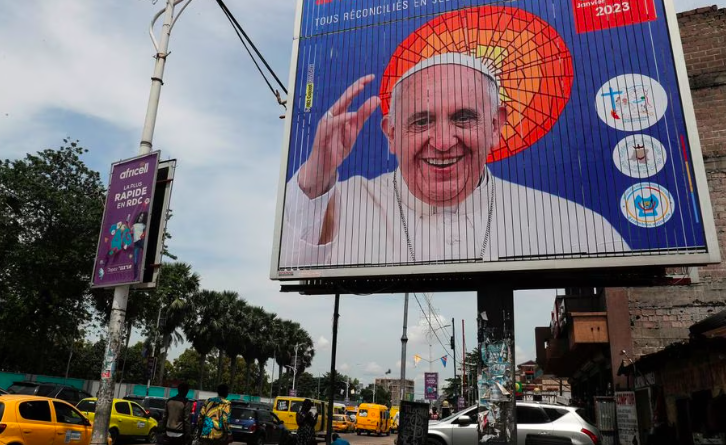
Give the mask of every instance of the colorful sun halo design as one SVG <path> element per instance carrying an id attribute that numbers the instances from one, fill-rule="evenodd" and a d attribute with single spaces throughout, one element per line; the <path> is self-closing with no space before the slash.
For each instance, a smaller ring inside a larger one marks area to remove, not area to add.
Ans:
<path id="1" fill-rule="evenodd" d="M 481 6 L 454 11 L 440 15 L 425 24 L 408 36 L 396 49 L 383 75 L 380 93 L 382 113 L 388 114 L 391 92 L 396 81 L 410 68 L 420 61 L 438 54 L 453 52 L 464 53 L 479 58 L 488 65 L 497 78 L 500 88 L 500 99 L 507 109 L 507 122 L 503 129 L 499 147 L 491 152 L 487 162 L 498 161 L 525 150 L 549 132 L 558 119 L 570 97 L 574 74 L 571 54 L 564 41 L 554 28 L 535 15 L 517 8 L 496 6 Z"/>

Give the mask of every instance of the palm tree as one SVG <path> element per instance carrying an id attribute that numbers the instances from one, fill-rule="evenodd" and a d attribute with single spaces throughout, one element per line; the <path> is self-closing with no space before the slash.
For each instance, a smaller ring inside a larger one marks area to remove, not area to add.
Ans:
<path id="1" fill-rule="evenodd" d="M 199 370 L 200 374 L 198 383 L 200 391 L 203 389 L 204 369 L 204 365 L 207 356 L 218 343 L 218 337 L 222 335 L 225 322 L 224 302 L 226 298 L 223 293 L 215 291 L 203 290 L 193 295 L 193 314 L 187 321 L 184 326 L 184 333 L 194 349 L 199 353 Z"/>
<path id="2" fill-rule="evenodd" d="M 159 385 L 163 382 L 167 352 L 173 341 L 175 344 L 183 339 L 179 330 L 186 322 L 192 308 L 192 296 L 199 291 L 200 275 L 193 273 L 190 265 L 185 263 L 177 262 L 163 265 L 161 271 L 156 289 L 150 292 L 148 300 L 150 309 L 143 313 L 144 323 L 150 336 L 161 336 L 161 357 L 158 375 Z M 160 319 L 158 333 L 155 326 Z"/>
<path id="3" fill-rule="evenodd" d="M 224 353 L 226 348 L 226 344 L 231 338 L 230 327 L 234 322 L 232 318 L 231 310 L 239 296 L 236 292 L 230 291 L 225 291 L 220 294 L 219 308 L 220 314 L 223 319 L 220 333 L 217 337 L 215 345 L 218 352 L 218 356 L 217 373 L 215 382 L 215 386 L 220 384 L 224 368 Z"/>
<path id="4" fill-rule="evenodd" d="M 230 370 L 230 383 L 233 387 L 229 388 L 234 392 L 237 372 L 237 357 L 244 352 L 249 341 L 249 335 L 246 312 L 247 304 L 242 298 L 237 298 L 229 308 L 227 323 L 225 329 L 225 334 L 224 351 L 231 361 Z"/>
<path id="5" fill-rule="evenodd" d="M 264 337 L 265 323 L 268 321 L 267 314 L 263 308 L 258 306 L 248 306 L 245 308 L 246 324 L 248 334 L 247 339 L 248 341 L 242 354 L 245 361 L 246 371 L 244 382 L 244 392 L 250 395 L 249 386 L 249 380 L 252 367 L 256 358 L 260 355 L 258 351 L 261 343 L 264 342 Z"/>
<path id="6" fill-rule="evenodd" d="M 273 357 L 275 351 L 277 320 L 278 320 L 276 314 L 272 313 L 265 313 L 263 327 L 256 349 L 256 357 L 259 368 L 258 379 L 258 385 L 257 395 L 262 395 L 263 376 L 265 375 L 264 368 L 268 360 Z"/>
<path id="7" fill-rule="evenodd" d="M 280 353 L 276 355 L 276 360 L 280 368 L 280 374 L 285 367 L 291 367 L 295 366 L 297 375 L 299 375 L 306 369 L 311 366 L 312 361 L 315 352 L 313 342 L 306 330 L 301 327 L 299 323 L 286 320 L 281 321 L 281 336 L 278 341 Z M 295 358 L 297 356 L 297 364 L 294 364 Z"/>

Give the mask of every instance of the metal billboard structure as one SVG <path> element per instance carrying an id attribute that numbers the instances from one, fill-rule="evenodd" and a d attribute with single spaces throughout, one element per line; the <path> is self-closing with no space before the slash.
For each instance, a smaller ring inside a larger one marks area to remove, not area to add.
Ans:
<path id="1" fill-rule="evenodd" d="M 351 1 L 303 0 L 298 2 L 290 79 L 290 107 L 287 114 L 270 278 L 281 280 L 319 280 L 370 277 L 420 277 L 431 274 L 505 274 L 513 272 L 591 270 L 697 265 L 721 261 L 674 6 L 670 0 L 592 1 L 576 0 L 519 0 L 515 1 L 449 0 Z"/>

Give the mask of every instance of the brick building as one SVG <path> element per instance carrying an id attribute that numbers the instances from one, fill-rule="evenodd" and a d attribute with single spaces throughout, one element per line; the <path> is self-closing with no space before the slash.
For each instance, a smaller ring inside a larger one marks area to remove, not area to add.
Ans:
<path id="1" fill-rule="evenodd" d="M 546 373 L 570 379 L 574 401 L 592 409 L 598 397 L 611 395 L 618 390 L 635 389 L 640 430 L 645 433 L 657 422 L 678 423 L 676 404 L 684 405 L 683 398 L 690 398 L 688 382 L 679 386 L 679 394 L 667 394 L 637 371 L 639 361 L 657 363 L 652 357 L 675 344 L 686 344 L 693 335 L 689 328 L 709 317 L 726 309 L 726 260 L 719 264 L 698 268 L 670 270 L 675 286 L 630 288 L 586 289 L 569 289 L 555 300 L 550 327 L 536 328 L 537 360 Z M 712 6 L 678 14 L 678 18 L 716 227 L 722 259 L 726 259 L 726 119 L 726 10 Z M 679 443 L 692 443 L 688 429 L 679 429 Z M 726 392 L 726 388 L 715 386 L 710 389 L 714 398 Z M 657 403 L 665 405 L 660 420 L 654 413 Z M 656 401 L 655 393 L 660 393 L 662 400 Z M 711 380 L 717 382 L 726 381 L 721 377 Z M 692 387 L 692 393 L 705 389 Z M 710 369 L 724 370 L 721 365 Z"/>
<path id="2" fill-rule="evenodd" d="M 375 378 L 375 385 L 384 388 L 390 392 L 392 406 L 400 406 L 401 392 L 400 390 L 401 384 L 401 379 L 385 378 Z M 405 395 L 413 395 L 415 390 L 414 380 L 406 379 L 405 382 Z"/>

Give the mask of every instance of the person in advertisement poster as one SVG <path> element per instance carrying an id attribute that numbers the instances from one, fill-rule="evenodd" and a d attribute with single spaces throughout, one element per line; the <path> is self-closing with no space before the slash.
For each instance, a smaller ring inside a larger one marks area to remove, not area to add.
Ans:
<path id="1" fill-rule="evenodd" d="M 398 163 L 396 170 L 371 179 L 356 175 L 344 181 L 338 181 L 337 170 L 349 155 L 363 125 L 382 102 L 378 96 L 369 97 L 358 109 L 350 109 L 352 103 L 374 79 L 374 75 L 363 76 L 349 86 L 318 122 L 310 156 L 288 183 L 285 214 L 288 224 L 281 247 L 281 265 L 334 264 L 406 263 L 473 259 L 496 262 L 499 258 L 540 255 L 625 252 L 630 248 L 611 224 L 597 213 L 566 199 L 493 177 L 486 165 L 487 158 L 498 146 L 507 111 L 501 102 L 497 76 L 487 63 L 468 54 L 443 52 L 421 60 L 397 79 L 392 89 L 389 113 L 383 116 L 380 129 Z M 538 208 L 540 218 L 519 221 Z M 510 230 L 513 220 L 518 227 L 516 231 Z M 365 247 L 358 240 L 367 240 Z"/>

